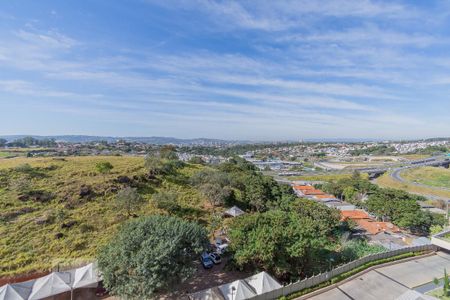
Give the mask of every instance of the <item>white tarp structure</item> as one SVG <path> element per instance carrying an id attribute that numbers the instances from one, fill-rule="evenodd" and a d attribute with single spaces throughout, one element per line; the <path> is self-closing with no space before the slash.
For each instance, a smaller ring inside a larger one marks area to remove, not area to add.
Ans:
<path id="1" fill-rule="evenodd" d="M 256 295 L 252 289 L 248 285 L 244 280 L 237 280 L 237 281 L 219 286 L 219 288 L 223 295 L 226 300 L 243 300 L 251 298 L 255 296 L 257 296 Z"/>
<path id="2" fill-rule="evenodd" d="M 283 286 L 280 284 L 266 272 L 262 272 L 247 278 L 244 280 L 255 290 L 258 295 L 270 292 L 279 289 Z"/>
<path id="3" fill-rule="evenodd" d="M 21 300 L 28 299 L 30 300 L 41 299 L 54 296 L 62 293 L 81 288 L 95 288 L 101 280 L 96 263 L 92 263 L 85 266 L 64 272 L 55 272 L 40 278 L 20 283 L 8 284 L 0 287 L 0 300 Z"/>
<path id="4" fill-rule="evenodd" d="M 0 288 L 0 300 L 23 300 L 27 299 L 31 292 L 33 283 L 34 283 L 34 279 L 33 281 L 30 281 L 22 283 L 8 284 L 1 287 Z"/>
<path id="5" fill-rule="evenodd" d="M 98 275 L 98 271 L 97 266 L 94 262 L 83 267 L 79 268 L 75 270 L 73 279 L 72 288 L 74 289 L 79 288 L 96 287 L 100 279 Z"/>
<path id="6" fill-rule="evenodd" d="M 209 289 L 192 294 L 190 297 L 191 300 L 225 300 L 225 299 L 219 289 L 220 288 L 214 287 Z"/>
<path id="7" fill-rule="evenodd" d="M 31 294 L 29 297 L 30 300 L 35 300 L 53 296 L 65 292 L 72 290 L 70 284 L 71 284 L 72 276 L 70 272 L 55 272 L 46 276 L 36 279 L 33 286 Z"/>
<path id="8" fill-rule="evenodd" d="M 225 215 L 228 215 L 234 217 L 240 216 L 241 215 L 246 213 L 238 207 L 236 206 L 234 206 L 224 212 Z"/>

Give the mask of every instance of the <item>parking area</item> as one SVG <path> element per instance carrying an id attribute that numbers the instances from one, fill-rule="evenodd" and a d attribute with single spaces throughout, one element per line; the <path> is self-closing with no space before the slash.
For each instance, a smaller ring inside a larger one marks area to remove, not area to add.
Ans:
<path id="1" fill-rule="evenodd" d="M 308 299 L 315 300 L 326 300 L 330 299 L 341 300 L 351 300 L 351 298 L 350 298 L 343 293 L 340 289 L 339 289 L 336 288 L 329 291 L 319 295 L 310 298 Z"/>
<path id="2" fill-rule="evenodd" d="M 348 282 L 342 284 L 331 290 L 307 299 L 318 300 L 361 300 L 396 299 L 403 295 L 412 289 L 416 289 L 422 292 L 425 292 L 417 288 L 433 281 L 434 278 L 441 278 L 444 272 L 444 268 L 450 272 L 450 254 L 439 252 L 434 255 L 380 268 L 361 275 Z M 428 291 L 436 286 L 430 285 Z"/>
<path id="3" fill-rule="evenodd" d="M 239 279 L 243 279 L 251 275 L 250 273 L 246 272 L 227 270 L 226 266 L 229 258 L 226 256 L 222 258 L 222 264 L 216 265 L 210 269 L 203 268 L 200 262 L 196 262 L 197 270 L 194 276 L 189 279 L 177 287 L 172 293 L 160 296 L 159 299 L 186 299 L 188 294 L 196 292 L 227 283 L 232 282 Z"/>
<path id="4" fill-rule="evenodd" d="M 416 287 L 427 283 L 433 280 L 433 278 L 438 278 L 443 277 L 444 268 L 450 271 L 450 255 L 440 252 L 436 255 L 432 256 L 395 265 L 382 268 L 377 271 L 391 278 L 412 289 Z"/>

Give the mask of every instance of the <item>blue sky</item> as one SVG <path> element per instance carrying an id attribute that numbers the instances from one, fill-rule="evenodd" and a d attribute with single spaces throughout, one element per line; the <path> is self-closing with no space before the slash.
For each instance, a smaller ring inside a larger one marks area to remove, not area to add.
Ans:
<path id="1" fill-rule="evenodd" d="M 26 1 L 1 1 L 0 10 L 0 134 L 75 134 L 129 136 L 170 136 L 183 138 L 204 137 L 231 139 L 274 140 L 316 138 L 412 138 L 450 136 L 450 3 L 443 1 L 298 0 L 294 1 L 213 1 L 201 0 L 179 1 L 134 0 L 122 1 Z"/>

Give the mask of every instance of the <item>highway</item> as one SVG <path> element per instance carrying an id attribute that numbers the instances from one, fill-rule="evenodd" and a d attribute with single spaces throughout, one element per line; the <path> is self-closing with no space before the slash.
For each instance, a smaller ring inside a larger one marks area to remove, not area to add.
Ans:
<path id="1" fill-rule="evenodd" d="M 419 183 L 406 180 L 401 176 L 401 174 L 404 170 L 409 169 L 422 167 L 427 166 L 433 166 L 438 165 L 445 162 L 445 160 L 442 160 L 442 157 L 436 157 L 436 160 L 429 162 L 418 164 L 412 164 L 408 166 L 395 169 L 390 175 L 392 179 L 401 183 L 405 183 L 419 187 L 423 187 L 429 189 L 439 191 L 450 191 L 450 189 L 443 187 L 439 187 L 431 186 Z M 433 195 L 414 193 L 420 195 L 421 195 L 429 199 L 434 200 L 440 199 L 449 201 L 450 199 L 449 198 L 441 197 Z"/>

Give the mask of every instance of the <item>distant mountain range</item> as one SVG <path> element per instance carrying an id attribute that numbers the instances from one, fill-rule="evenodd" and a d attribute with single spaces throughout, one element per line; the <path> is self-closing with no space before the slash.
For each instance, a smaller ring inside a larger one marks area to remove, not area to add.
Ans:
<path id="1" fill-rule="evenodd" d="M 218 145 L 241 144 L 248 144 L 252 142 L 248 141 L 228 140 L 202 138 L 188 139 L 182 139 L 170 137 L 122 137 L 100 136 L 76 135 L 63 135 L 49 136 L 27 135 L 7 135 L 5 136 L 0 136 L 0 138 L 6 139 L 8 142 L 27 137 L 32 137 L 39 140 L 49 139 L 53 139 L 57 141 L 72 143 L 86 143 L 91 142 L 106 141 L 110 143 L 120 140 L 124 140 L 128 142 L 135 142 L 159 145 L 171 144 L 176 145 Z"/>
<path id="2" fill-rule="evenodd" d="M 288 140 L 280 141 L 260 141 L 238 140 L 228 140 L 204 138 L 184 139 L 169 137 L 123 137 L 101 136 L 77 135 L 57 135 L 51 136 L 29 135 L 0 135 L 0 138 L 5 139 L 9 142 L 26 137 L 32 137 L 39 140 L 48 139 L 53 139 L 57 141 L 72 143 L 86 143 L 91 142 L 106 141 L 110 143 L 120 140 L 124 140 L 128 142 L 135 142 L 158 145 L 162 145 L 171 144 L 181 146 L 203 145 L 207 146 L 218 145 L 237 145 L 252 144 L 257 143 L 261 144 L 278 143 L 298 143 L 299 141 Z M 302 140 L 304 142 L 314 142 L 312 143 L 323 142 L 331 143 L 338 142 L 350 143 L 369 142 L 381 142 L 387 140 L 379 139 L 344 138 L 311 138 Z M 409 140 L 402 140 L 399 142 L 424 141 L 428 142 L 437 141 L 450 140 L 450 138 L 441 137 L 443 138 L 436 138 Z"/>

